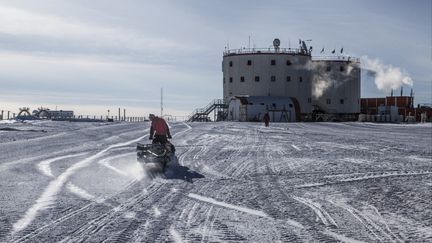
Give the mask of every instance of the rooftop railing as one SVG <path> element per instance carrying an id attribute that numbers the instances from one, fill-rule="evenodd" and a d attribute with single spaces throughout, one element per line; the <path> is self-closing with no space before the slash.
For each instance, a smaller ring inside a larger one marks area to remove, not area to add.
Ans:
<path id="1" fill-rule="evenodd" d="M 355 62 L 360 63 L 360 58 L 353 57 L 349 56 L 312 56 L 312 60 L 315 61 L 342 61 Z"/>
<path id="2" fill-rule="evenodd" d="M 224 56 L 234 55 L 243 54 L 273 54 L 277 53 L 288 54 L 293 54 L 310 55 L 310 53 L 302 49 L 296 48 L 277 48 L 279 49 L 272 48 L 268 47 L 270 48 L 253 48 L 233 49 L 225 50 L 223 53 Z"/>
<path id="3" fill-rule="evenodd" d="M 295 48 L 281 48 L 277 49 L 268 47 L 270 48 L 253 48 L 233 49 L 225 50 L 223 53 L 224 56 L 226 56 L 244 54 L 273 54 L 277 53 L 288 54 L 305 55 L 313 57 L 312 58 L 313 61 L 347 61 L 360 63 L 360 58 L 356 58 L 356 57 L 336 55 L 332 56 L 311 56 L 311 55 L 310 52 L 303 50 L 305 49 Z"/>

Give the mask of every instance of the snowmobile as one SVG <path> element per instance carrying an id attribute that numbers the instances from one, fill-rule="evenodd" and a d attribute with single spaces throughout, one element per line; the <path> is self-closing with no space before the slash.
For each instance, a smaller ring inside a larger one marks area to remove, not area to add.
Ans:
<path id="1" fill-rule="evenodd" d="M 163 172 L 164 172 L 168 164 L 174 156 L 175 150 L 174 146 L 169 142 L 165 144 L 156 143 L 148 144 L 137 143 L 137 160 L 145 166 L 143 167 L 155 167 Z"/>

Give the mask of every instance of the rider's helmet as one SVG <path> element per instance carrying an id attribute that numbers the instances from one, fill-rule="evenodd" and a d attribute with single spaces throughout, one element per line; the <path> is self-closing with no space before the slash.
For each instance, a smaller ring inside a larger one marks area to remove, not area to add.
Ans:
<path id="1" fill-rule="evenodd" d="M 152 120 L 156 117 L 155 116 L 154 114 L 149 114 L 149 119 Z"/>

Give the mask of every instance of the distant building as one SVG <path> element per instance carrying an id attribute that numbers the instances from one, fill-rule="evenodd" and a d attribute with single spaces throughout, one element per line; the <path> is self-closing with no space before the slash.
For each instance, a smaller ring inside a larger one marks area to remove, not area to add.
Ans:
<path id="1" fill-rule="evenodd" d="M 370 115 L 383 115 L 400 116 L 399 121 L 405 121 L 407 117 L 414 117 L 413 119 L 418 122 L 424 121 L 428 121 L 428 122 L 432 120 L 432 105 L 425 104 L 414 107 L 414 96 L 404 96 L 390 96 L 375 98 L 361 98 L 361 114 Z"/>
<path id="2" fill-rule="evenodd" d="M 255 48 L 228 50 L 224 52 L 222 65 L 223 77 L 223 98 L 226 103 L 241 96 L 260 97 L 266 97 L 270 100 L 274 101 L 277 107 L 281 107 L 286 98 L 296 100 L 299 106 L 296 112 L 297 121 L 310 119 L 312 113 L 317 112 L 339 115 L 358 115 L 360 111 L 360 64 L 359 59 L 345 56 L 323 57 L 311 57 L 311 49 L 306 46 L 305 42 L 301 42 L 300 48 L 279 48 L 279 40 L 275 39 L 274 48 L 260 49 Z"/>
<path id="3" fill-rule="evenodd" d="M 375 115 L 380 113 L 380 107 L 396 107 L 397 112 L 399 115 L 408 116 L 411 112 L 413 116 L 415 111 L 414 108 L 414 97 L 410 96 L 386 96 L 388 97 L 376 98 L 361 98 L 361 113 L 366 114 Z"/>
<path id="4" fill-rule="evenodd" d="M 61 110 L 51 110 L 47 108 L 41 108 L 43 107 L 39 108 L 37 109 L 39 110 L 34 110 L 32 113 L 34 116 L 45 119 L 69 119 L 74 117 L 74 113 L 73 111 Z"/>
<path id="5" fill-rule="evenodd" d="M 73 118 L 74 116 L 74 112 L 72 111 L 62 111 L 64 110 L 54 111 L 50 110 L 49 112 L 51 117 L 51 119 L 55 119 L 59 118 L 62 119 Z"/>

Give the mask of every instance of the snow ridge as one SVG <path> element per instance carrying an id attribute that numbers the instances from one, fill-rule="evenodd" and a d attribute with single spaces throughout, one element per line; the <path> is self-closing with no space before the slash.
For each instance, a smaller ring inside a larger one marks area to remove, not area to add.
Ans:
<path id="1" fill-rule="evenodd" d="M 77 157 L 88 153 L 80 153 L 78 154 L 74 154 L 57 157 L 42 161 L 37 165 L 39 170 L 44 174 L 50 177 L 54 177 L 54 176 L 50 167 L 50 164 L 57 161 L 70 158 Z"/>
<path id="2" fill-rule="evenodd" d="M 223 202 L 218 201 L 212 198 L 210 198 L 198 195 L 193 193 L 189 193 L 188 196 L 188 197 L 201 201 L 209 203 L 227 208 L 232 209 L 249 214 L 259 216 L 259 217 L 270 218 L 268 215 L 261 211 L 256 210 L 244 207 L 234 205 Z"/>

